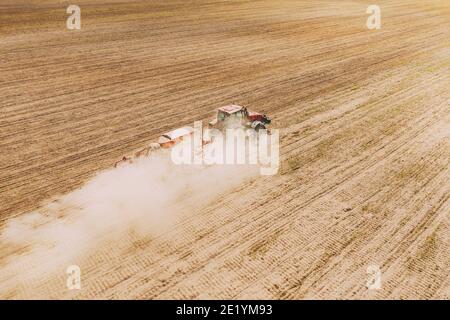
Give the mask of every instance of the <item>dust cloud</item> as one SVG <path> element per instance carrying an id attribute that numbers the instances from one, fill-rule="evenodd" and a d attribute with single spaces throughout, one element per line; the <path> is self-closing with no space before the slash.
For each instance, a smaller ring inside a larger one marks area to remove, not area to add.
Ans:
<path id="1" fill-rule="evenodd" d="M 11 281 L 16 277 L 28 274 L 32 277 L 37 274 L 47 273 L 66 267 L 84 255 L 90 253 L 103 241 L 119 240 L 124 233 L 132 231 L 144 236 L 155 236 L 171 227 L 181 213 L 194 214 L 200 205 L 206 205 L 222 193 L 257 175 L 259 170 L 256 166 L 242 165 L 175 165 L 171 160 L 169 153 L 164 150 L 159 150 L 148 157 L 142 158 L 128 165 L 101 172 L 82 187 L 51 202 L 35 212 L 28 213 L 10 220 L 0 232 L 0 242 L 1 252 L 8 254 L 0 260 L 0 282 Z"/>

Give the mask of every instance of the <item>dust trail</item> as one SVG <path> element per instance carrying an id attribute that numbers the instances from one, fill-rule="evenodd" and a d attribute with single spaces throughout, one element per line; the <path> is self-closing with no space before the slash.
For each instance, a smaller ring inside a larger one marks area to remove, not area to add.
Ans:
<path id="1" fill-rule="evenodd" d="M 259 170 L 256 166 L 240 165 L 217 165 L 213 166 L 175 165 L 171 160 L 169 154 L 159 151 L 132 164 L 100 173 L 78 190 L 70 193 L 36 211 L 11 220 L 7 224 L 0 234 L 0 252 L 4 255 L 0 259 L 0 291 L 16 285 L 21 280 L 30 281 L 39 275 L 48 274 L 64 266 L 71 265 L 74 260 L 90 252 L 103 241 L 119 239 L 123 233 L 131 230 L 140 232 L 143 236 L 156 235 L 170 227 L 180 213 L 192 210 L 189 214 L 195 214 L 194 208 L 200 203 L 205 205 L 220 194 L 257 175 Z"/>

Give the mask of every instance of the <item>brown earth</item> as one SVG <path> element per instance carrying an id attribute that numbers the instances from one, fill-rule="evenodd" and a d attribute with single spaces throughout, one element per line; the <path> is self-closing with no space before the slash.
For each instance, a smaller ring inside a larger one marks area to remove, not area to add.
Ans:
<path id="1" fill-rule="evenodd" d="M 90 0 L 77 1 L 82 11 L 82 31 L 65 30 L 67 1 L 3 1 L 0 5 L 0 169 L 1 223 L 37 208 L 50 199 L 78 188 L 97 172 L 108 168 L 121 156 L 148 143 L 164 131 L 210 117 L 215 107 L 234 101 L 272 116 L 274 128 L 280 128 L 282 165 L 278 175 L 250 180 L 185 217 L 169 231 L 156 238 L 123 237 L 98 247 L 79 263 L 83 271 L 83 289 L 67 292 L 65 270 L 33 282 L 0 282 L 0 298 L 248 298 L 252 299 L 355 298 L 449 299 L 450 197 L 450 1 L 378 1 L 382 15 L 381 30 L 367 30 L 366 1 L 112 1 Z M 382 273 L 382 287 L 378 290 L 367 290 L 367 266 L 377 265 Z M 0 251 L 0 278 L 6 276 L 1 270 L 11 251 Z"/>

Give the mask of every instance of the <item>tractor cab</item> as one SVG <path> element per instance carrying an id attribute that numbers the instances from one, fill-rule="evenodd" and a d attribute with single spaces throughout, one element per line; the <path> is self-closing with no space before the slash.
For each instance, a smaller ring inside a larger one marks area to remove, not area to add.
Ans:
<path id="1" fill-rule="evenodd" d="M 248 114 L 247 109 L 244 107 L 237 105 L 230 105 L 228 106 L 222 107 L 218 109 L 218 120 L 221 121 L 225 120 L 228 117 L 233 117 L 237 119 L 243 119 L 247 118 Z"/>
<path id="2" fill-rule="evenodd" d="M 239 105 L 233 104 L 218 108 L 217 113 L 216 119 L 212 120 L 209 124 L 210 128 L 218 128 L 218 129 L 243 127 L 252 128 L 256 130 L 265 129 L 267 124 L 270 124 L 270 119 L 266 115 L 255 112 L 249 111 L 244 107 Z"/>
<path id="3" fill-rule="evenodd" d="M 210 126 L 233 126 L 233 124 L 238 125 L 245 125 L 248 120 L 248 112 L 246 108 L 238 105 L 230 105 L 219 108 L 217 111 L 217 118 L 210 122 Z"/>

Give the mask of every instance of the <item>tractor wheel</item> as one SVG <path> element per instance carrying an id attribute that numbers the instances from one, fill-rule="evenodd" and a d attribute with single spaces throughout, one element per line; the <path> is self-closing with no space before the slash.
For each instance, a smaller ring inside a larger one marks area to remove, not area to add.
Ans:
<path id="1" fill-rule="evenodd" d="M 252 123 L 252 128 L 257 132 L 262 129 L 266 129 L 266 127 L 263 122 L 258 121 L 256 121 Z"/>

